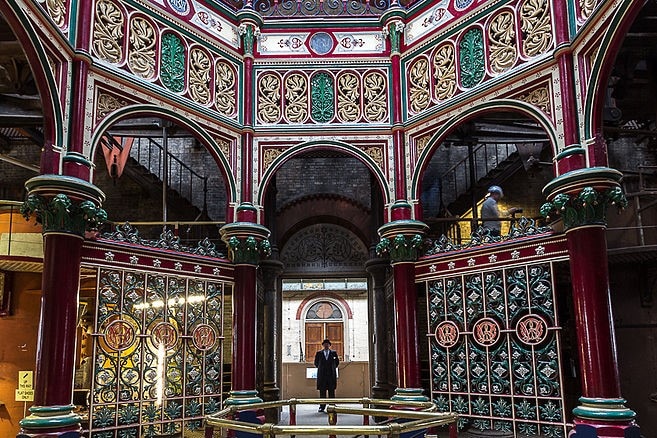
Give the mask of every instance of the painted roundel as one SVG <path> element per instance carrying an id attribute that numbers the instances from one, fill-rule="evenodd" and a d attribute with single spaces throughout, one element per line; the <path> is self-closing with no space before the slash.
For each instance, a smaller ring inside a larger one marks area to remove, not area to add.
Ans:
<path id="1" fill-rule="evenodd" d="M 543 318 L 535 314 L 529 314 L 522 317 L 518 322 L 516 326 L 516 334 L 519 340 L 525 344 L 530 346 L 534 346 L 544 341 L 548 335 L 547 324 Z"/>
<path id="2" fill-rule="evenodd" d="M 444 321 L 436 327 L 434 335 L 437 342 L 440 346 L 444 348 L 448 348 L 454 346 L 458 342 L 459 336 L 459 331 L 458 327 L 454 322 L 450 321 Z"/>
<path id="3" fill-rule="evenodd" d="M 121 351 L 129 348 L 134 342 L 136 338 L 136 335 L 134 327 L 130 322 L 124 319 L 115 319 L 107 325 L 104 331 L 104 344 L 110 349 L 116 351 Z"/>
<path id="4" fill-rule="evenodd" d="M 185 15 L 189 13 L 190 9 L 190 8 L 189 4 L 187 0 L 168 0 L 168 3 L 172 9 L 181 15 Z"/>
<path id="5" fill-rule="evenodd" d="M 194 329 L 192 333 L 192 338 L 193 342 L 197 349 L 203 351 L 207 351 L 212 349 L 215 345 L 217 341 L 217 334 L 214 328 L 207 324 L 198 324 Z"/>
<path id="6" fill-rule="evenodd" d="M 489 347 L 495 344 L 499 340 L 501 331 L 498 323 L 494 320 L 490 318 L 482 318 L 474 324 L 472 329 L 474 341 L 484 347 Z"/>
<path id="7" fill-rule="evenodd" d="M 316 32 L 310 39 L 310 47 L 315 53 L 320 55 L 324 55 L 330 52 L 333 48 L 333 38 L 328 33 L 324 32 Z"/>
<path id="8" fill-rule="evenodd" d="M 155 347 L 161 344 L 168 350 L 174 347 L 178 340 L 178 333 L 175 327 L 171 323 L 165 322 L 161 322 L 154 327 L 151 332 L 151 341 Z"/>

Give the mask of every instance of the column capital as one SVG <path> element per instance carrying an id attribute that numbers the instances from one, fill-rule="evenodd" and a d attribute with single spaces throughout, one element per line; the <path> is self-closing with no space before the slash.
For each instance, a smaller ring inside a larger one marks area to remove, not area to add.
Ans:
<path id="1" fill-rule="evenodd" d="M 627 200 L 620 185 L 622 173 L 616 170 L 604 167 L 589 168 L 574 170 L 561 175 L 553 180 L 544 187 L 543 192 L 548 201 L 541 207 L 540 212 L 546 218 L 555 215 L 559 215 L 563 218 L 565 231 L 585 226 L 606 226 L 606 211 L 609 206 L 614 205 L 620 210 L 624 209 L 627 205 Z"/>
<path id="2" fill-rule="evenodd" d="M 429 227 L 421 221 L 413 220 L 398 220 L 386 224 L 379 228 L 378 232 L 381 237 L 380 241 L 375 248 L 378 256 L 389 253 L 392 262 L 413 262 L 417 260 L 419 250 L 424 242 L 424 237 Z"/>
<path id="3" fill-rule="evenodd" d="M 271 246 L 268 238 L 271 232 L 265 227 L 254 223 L 244 222 L 236 222 L 222 226 L 220 232 L 223 241 L 228 245 L 228 258 L 235 264 L 257 265 L 262 257 L 268 257 L 271 253 Z"/>
<path id="4" fill-rule="evenodd" d="M 107 219 L 107 214 L 100 206 L 105 197 L 102 191 L 89 182 L 74 177 L 57 175 L 41 175 L 28 180 L 25 185 L 29 193 L 28 197 L 21 207 L 21 212 L 28 221 L 32 216 L 42 225 L 44 234 L 55 232 L 72 234 L 82 237 L 86 231 L 95 229 Z"/>
<path id="5" fill-rule="evenodd" d="M 252 57 L 254 56 L 254 43 L 260 35 L 260 28 L 262 25 L 262 19 L 258 13 L 251 9 L 243 9 L 238 12 L 238 18 L 240 21 L 238 28 L 238 33 L 242 41 L 243 53 L 245 56 Z"/>

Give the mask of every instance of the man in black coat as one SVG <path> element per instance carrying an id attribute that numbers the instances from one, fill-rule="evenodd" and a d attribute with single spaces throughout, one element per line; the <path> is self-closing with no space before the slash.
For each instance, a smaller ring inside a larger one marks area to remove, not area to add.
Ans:
<path id="1" fill-rule="evenodd" d="M 331 343 L 329 339 L 325 339 L 322 343 L 323 349 L 317 352 L 315 356 L 314 363 L 315 367 L 317 367 L 317 388 L 320 392 L 320 398 L 326 398 L 327 392 L 329 398 L 335 398 L 335 390 L 337 386 L 337 375 L 336 371 L 339 363 L 339 359 L 336 351 L 330 349 Z M 323 412 L 326 404 L 320 404 L 318 412 Z"/>

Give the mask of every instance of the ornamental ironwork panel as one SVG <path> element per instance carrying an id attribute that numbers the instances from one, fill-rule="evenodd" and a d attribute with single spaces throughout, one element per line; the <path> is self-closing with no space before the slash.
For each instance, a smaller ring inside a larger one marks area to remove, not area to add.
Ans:
<path id="1" fill-rule="evenodd" d="M 538 435 L 549 437 L 563 437 L 567 434 L 562 385 L 560 345 L 560 329 L 556 309 L 552 261 L 457 274 L 428 280 L 428 334 L 431 365 L 431 396 L 442 410 L 460 413 L 459 427 L 506 432 L 515 436 Z"/>
<path id="2" fill-rule="evenodd" d="M 222 403 L 223 364 L 222 349 L 223 329 L 224 283 L 205 279 L 148 272 L 98 267 L 97 310 L 95 319 L 91 392 L 89 403 L 90 420 L 89 431 L 91 438 L 117 438 L 167 436 L 176 436 L 184 431 L 201 431 L 203 417 L 218 410 Z"/>

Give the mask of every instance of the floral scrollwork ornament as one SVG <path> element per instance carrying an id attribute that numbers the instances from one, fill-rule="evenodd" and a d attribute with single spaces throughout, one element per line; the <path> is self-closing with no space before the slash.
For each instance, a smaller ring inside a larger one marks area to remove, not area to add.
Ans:
<path id="1" fill-rule="evenodd" d="M 603 191 L 590 187 L 586 187 L 576 194 L 572 194 L 561 193 L 556 195 L 553 200 L 542 205 L 540 212 L 545 218 L 550 218 L 554 215 L 559 215 L 563 218 L 564 226 L 566 230 L 586 225 L 606 225 L 606 211 L 609 206 L 614 205 L 621 211 L 627 206 L 628 202 L 621 188 L 616 186 Z"/>

